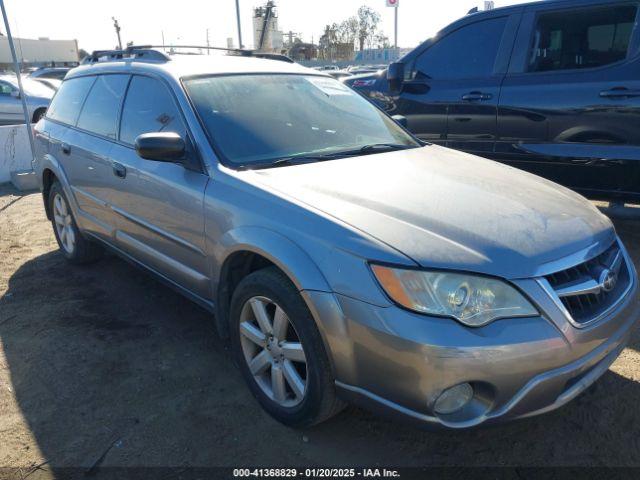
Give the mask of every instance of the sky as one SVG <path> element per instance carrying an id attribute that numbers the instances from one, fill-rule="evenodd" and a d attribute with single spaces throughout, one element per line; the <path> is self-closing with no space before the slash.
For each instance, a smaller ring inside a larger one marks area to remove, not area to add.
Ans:
<path id="1" fill-rule="evenodd" d="M 117 41 L 111 18 L 116 17 L 120 24 L 123 45 L 130 40 L 137 44 L 162 44 L 163 33 L 166 44 L 194 44 L 205 45 L 207 28 L 211 46 L 227 46 L 227 37 L 232 37 L 237 46 L 237 33 L 235 11 L 235 0 L 54 0 L 4 0 L 14 36 L 23 38 L 78 39 L 79 47 L 88 51 L 116 47 Z M 304 41 L 317 41 L 326 24 L 340 21 L 354 14 L 362 4 L 378 10 L 382 17 L 381 28 L 393 42 L 393 8 L 387 8 L 385 0 L 276 0 L 280 30 L 300 33 Z M 398 42 L 400 47 L 414 47 L 475 6 L 482 7 L 484 2 L 476 0 L 399 0 L 398 23 Z M 253 47 L 252 17 L 253 8 L 263 3 L 263 0 L 240 0 L 243 42 L 246 47 Z M 495 0 L 496 7 L 520 3 L 526 0 Z M 4 33 L 4 25 L 0 29 Z"/>

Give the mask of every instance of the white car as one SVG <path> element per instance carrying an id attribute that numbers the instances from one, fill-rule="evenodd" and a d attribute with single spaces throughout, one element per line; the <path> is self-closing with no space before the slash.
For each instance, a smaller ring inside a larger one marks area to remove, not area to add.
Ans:
<path id="1" fill-rule="evenodd" d="M 0 75 L 0 125 L 7 125 L 24 123 L 24 114 L 16 75 L 6 74 L 8 75 Z M 44 115 L 49 104 L 52 98 L 55 93 L 54 89 L 41 83 L 29 78 L 22 78 L 23 87 L 26 98 L 29 116 L 32 123 L 36 123 Z"/>

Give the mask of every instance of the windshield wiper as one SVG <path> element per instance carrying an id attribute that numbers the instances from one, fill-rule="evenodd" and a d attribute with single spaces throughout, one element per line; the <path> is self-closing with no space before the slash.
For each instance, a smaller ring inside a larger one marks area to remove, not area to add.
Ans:
<path id="1" fill-rule="evenodd" d="M 395 150 L 401 150 L 405 149 L 416 148 L 416 146 L 412 145 L 403 144 L 385 143 L 378 143 L 366 145 L 357 150 L 360 153 L 371 153 L 388 151 Z"/>
<path id="2" fill-rule="evenodd" d="M 284 157 L 269 162 L 248 164 L 240 166 L 241 169 L 258 169 L 276 167 L 297 165 L 335 159 L 343 157 L 354 156 L 371 153 L 375 153 L 387 151 L 398 150 L 413 148 L 417 148 L 417 146 L 403 144 L 383 143 L 371 144 L 352 150 L 339 151 L 325 154 L 303 154 Z"/>

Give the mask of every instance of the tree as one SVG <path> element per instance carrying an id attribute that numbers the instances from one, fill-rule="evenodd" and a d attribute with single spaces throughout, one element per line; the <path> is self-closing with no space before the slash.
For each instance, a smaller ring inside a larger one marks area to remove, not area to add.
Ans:
<path id="1" fill-rule="evenodd" d="M 359 28 L 359 24 L 357 16 L 353 16 L 343 21 L 338 25 L 337 32 L 337 38 L 340 43 L 348 44 L 349 43 L 355 45 L 355 41 L 357 37 Z"/>
<path id="2" fill-rule="evenodd" d="M 357 16 L 358 25 L 357 36 L 360 50 L 364 49 L 365 43 L 370 45 L 375 35 L 380 21 L 380 17 L 379 13 L 364 4 L 358 9 Z"/>
<path id="3" fill-rule="evenodd" d="M 391 46 L 389 39 L 381 30 L 380 32 L 376 33 L 373 39 L 374 47 L 379 49 L 390 48 Z"/>

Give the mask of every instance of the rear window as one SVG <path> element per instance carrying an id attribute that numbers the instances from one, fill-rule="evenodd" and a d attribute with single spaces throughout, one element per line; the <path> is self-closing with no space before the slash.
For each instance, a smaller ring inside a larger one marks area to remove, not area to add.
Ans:
<path id="1" fill-rule="evenodd" d="M 90 77 L 80 77 L 71 79 L 64 81 L 54 97 L 47 111 L 47 117 L 68 124 L 75 125 L 80 110 L 89 91 L 96 78 L 92 76 Z"/>
<path id="2" fill-rule="evenodd" d="M 86 100 L 79 118 L 77 126 L 88 131 L 114 139 L 116 138 L 118 112 L 128 82 L 129 76 L 125 75 L 112 74 L 99 76 L 92 88 Z"/>
<path id="3" fill-rule="evenodd" d="M 529 72 L 592 68 L 602 66 L 617 62 L 626 58 L 635 21 L 637 10 L 636 6 L 622 5 L 605 8 L 594 8 L 574 10 L 570 14 L 566 11 L 543 14 L 538 18 L 530 53 Z"/>

